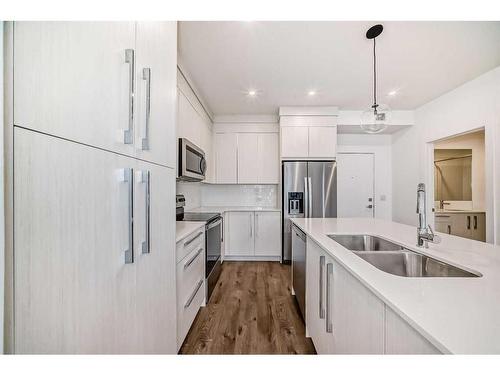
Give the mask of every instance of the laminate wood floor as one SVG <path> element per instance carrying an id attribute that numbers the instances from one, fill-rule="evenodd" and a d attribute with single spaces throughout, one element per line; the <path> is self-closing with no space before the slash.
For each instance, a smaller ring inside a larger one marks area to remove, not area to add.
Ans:
<path id="1" fill-rule="evenodd" d="M 291 295 L 290 266 L 274 262 L 224 262 L 218 283 L 207 306 L 201 308 L 180 350 L 180 354 L 316 354 L 311 339 L 305 337 L 305 327 L 296 303 L 295 297 Z"/>

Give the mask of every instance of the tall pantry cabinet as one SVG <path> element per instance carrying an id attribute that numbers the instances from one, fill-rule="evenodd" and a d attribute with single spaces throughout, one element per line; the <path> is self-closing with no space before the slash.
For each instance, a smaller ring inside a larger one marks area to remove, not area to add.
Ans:
<path id="1" fill-rule="evenodd" d="M 13 149 L 12 153 L 13 181 L 13 323 L 11 350 L 16 353 L 176 353 L 175 238 L 174 196 L 175 192 L 176 22 L 16 22 L 13 26 Z"/>

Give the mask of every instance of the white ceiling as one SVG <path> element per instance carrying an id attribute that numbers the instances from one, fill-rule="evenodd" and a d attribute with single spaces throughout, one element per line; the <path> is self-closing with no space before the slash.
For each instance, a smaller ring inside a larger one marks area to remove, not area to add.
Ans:
<path id="1" fill-rule="evenodd" d="M 365 39 L 365 32 L 374 22 L 179 22 L 179 56 L 182 67 L 186 70 L 206 103 L 215 115 L 240 114 L 276 114 L 279 106 L 304 105 L 335 105 L 342 109 L 363 109 L 372 103 L 372 41 Z M 382 22 L 384 31 L 377 41 L 378 89 L 379 102 L 385 102 L 395 109 L 414 109 L 469 80 L 500 65 L 500 22 Z M 258 97 L 250 98 L 245 93 L 256 89 Z M 387 93 L 393 90 L 399 91 L 395 97 L 388 97 Z M 306 94 L 310 90 L 317 90 L 317 95 L 310 97 Z"/>

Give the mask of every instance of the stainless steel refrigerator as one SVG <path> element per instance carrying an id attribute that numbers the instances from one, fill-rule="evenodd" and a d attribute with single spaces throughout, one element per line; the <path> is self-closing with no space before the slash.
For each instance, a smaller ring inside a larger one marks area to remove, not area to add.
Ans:
<path id="1" fill-rule="evenodd" d="M 316 218 L 337 216 L 337 174 L 335 161 L 284 161 L 282 164 L 282 226 L 283 230 L 282 251 L 282 261 L 287 263 L 291 261 L 292 234 L 290 218 L 300 218 L 309 217 Z"/>

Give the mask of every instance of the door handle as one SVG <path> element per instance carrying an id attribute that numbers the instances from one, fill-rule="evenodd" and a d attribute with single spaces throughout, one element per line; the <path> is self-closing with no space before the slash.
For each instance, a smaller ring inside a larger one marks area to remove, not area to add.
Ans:
<path id="1" fill-rule="evenodd" d="M 198 234 L 189 240 L 190 241 L 185 242 L 184 247 L 187 247 L 188 246 L 198 238 L 203 235 L 204 232 L 199 232 Z"/>
<path id="2" fill-rule="evenodd" d="M 308 182 L 307 177 L 304 177 L 304 198 L 305 206 L 304 213 L 304 217 L 309 217 L 309 201 L 308 194 L 309 196 L 308 187 Z"/>
<path id="3" fill-rule="evenodd" d="M 255 237 L 258 237 L 258 213 L 255 213 Z"/>
<path id="4" fill-rule="evenodd" d="M 372 206 L 374 205 L 370 204 L 366 206 L 366 208 L 371 209 L 374 207 Z"/>
<path id="5" fill-rule="evenodd" d="M 447 226 L 448 234 L 451 234 L 451 225 L 448 224 Z"/>
<path id="6" fill-rule="evenodd" d="M 468 230 L 471 229 L 471 220 L 470 216 L 467 216 L 467 228 Z"/>
<path id="7" fill-rule="evenodd" d="M 196 260 L 203 250 L 203 247 L 200 247 L 193 257 L 185 263 L 183 268 L 186 269 Z"/>
<path id="8" fill-rule="evenodd" d="M 473 226 L 474 230 L 477 230 L 478 220 L 477 221 L 477 216 L 474 216 L 474 222 Z"/>
<path id="9" fill-rule="evenodd" d="M 133 252 L 134 244 L 134 239 L 133 216 L 133 199 L 133 168 L 125 168 L 123 171 L 123 182 L 127 183 L 128 189 L 128 196 L 127 200 L 128 204 L 128 247 L 125 251 L 125 264 L 129 264 L 134 262 L 134 250 Z"/>
<path id="10" fill-rule="evenodd" d="M 309 201 L 308 205 L 309 211 L 309 217 L 313 217 L 312 212 L 312 184 L 311 179 L 312 178 L 308 177 L 308 195 Z"/>
<path id="11" fill-rule="evenodd" d="M 253 215 L 249 214 L 249 219 L 250 233 L 250 237 L 254 236 L 253 235 L 252 216 Z"/>
<path id="12" fill-rule="evenodd" d="M 124 132 L 124 144 L 133 144 L 133 133 L 134 111 L 134 105 L 135 67 L 135 53 L 134 49 L 125 49 L 125 63 L 129 64 L 129 81 L 128 104 L 128 109 L 129 113 L 128 118 L 128 128 Z"/>
<path id="13" fill-rule="evenodd" d="M 319 281 L 319 315 L 320 319 L 324 319 L 325 317 L 325 312 L 323 299 L 324 277 L 325 256 L 320 256 L 320 260 Z"/>
<path id="14" fill-rule="evenodd" d="M 143 72 L 142 79 L 146 82 L 145 101 L 146 101 L 145 108 L 145 121 L 144 136 L 142 139 L 142 150 L 149 150 L 149 129 L 150 125 L 151 103 L 151 68 L 143 68 Z"/>
<path id="15" fill-rule="evenodd" d="M 146 170 L 141 172 L 141 182 L 145 184 L 145 239 L 142 243 L 141 248 L 142 246 L 142 253 L 145 254 L 150 253 L 150 218 L 151 214 L 150 209 L 150 171 Z"/>
<path id="16" fill-rule="evenodd" d="M 331 308 L 332 301 L 331 294 L 331 289 L 332 289 L 331 285 L 333 277 L 333 264 L 328 262 L 327 266 L 327 270 L 326 293 L 326 332 L 328 333 L 332 333 L 333 331 L 332 317 Z"/>

